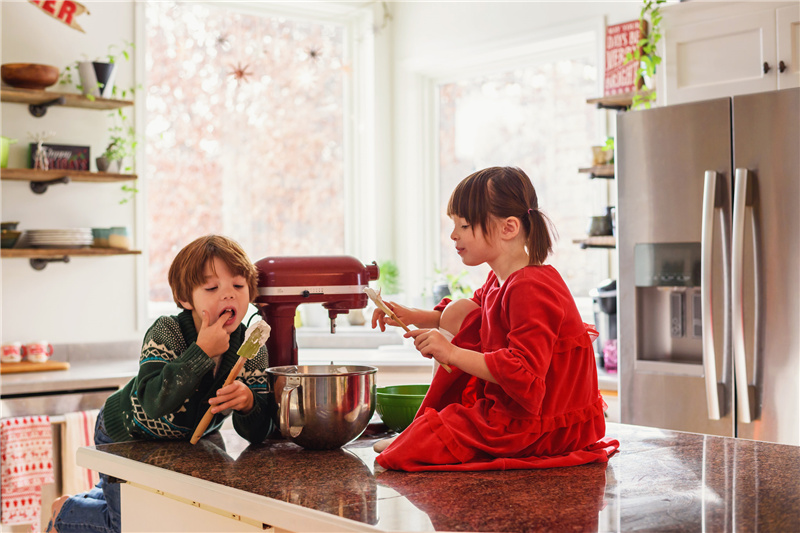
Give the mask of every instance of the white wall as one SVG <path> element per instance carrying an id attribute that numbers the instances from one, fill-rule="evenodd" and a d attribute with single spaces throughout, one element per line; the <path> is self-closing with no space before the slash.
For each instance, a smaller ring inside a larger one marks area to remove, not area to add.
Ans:
<path id="1" fill-rule="evenodd" d="M 141 256 L 111 256 L 107 257 L 71 257 L 71 262 L 50 264 L 42 271 L 32 270 L 27 259 L 9 258 L 2 259 L 2 342 L 44 339 L 55 343 L 116 341 L 142 338 L 137 329 L 137 270 L 142 264 Z M 3 0 L 0 4 L 2 29 L 1 62 L 45 63 L 62 68 L 74 61 L 104 56 L 110 44 L 122 46 L 124 41 L 134 41 L 134 4 L 128 1 L 112 2 L 82 1 L 91 12 L 76 19 L 87 33 L 81 33 L 56 20 L 28 2 Z M 32 193 L 27 182 L 1 181 L 2 205 L 0 217 L 4 221 L 20 221 L 20 229 L 127 226 L 135 228 L 137 199 L 122 206 L 119 202 L 124 196 L 119 184 L 74 183 L 52 186 L 42 195 Z M 0 126 L 1 135 L 20 140 L 10 148 L 9 167 L 25 167 L 30 133 L 50 131 L 56 134 L 47 142 L 90 146 L 92 160 L 106 147 L 110 120 L 106 111 L 52 107 L 42 119 L 31 116 L 25 105 L 3 102 Z M 134 76 L 133 60 L 118 65 L 117 84 L 122 87 L 132 87 Z M 135 235 L 134 246 L 140 246 L 141 236 Z"/>
<path id="2" fill-rule="evenodd" d="M 404 223 L 396 225 L 392 241 L 395 246 L 394 255 L 401 259 L 400 270 L 412 286 L 421 286 L 430 281 L 436 261 L 435 252 L 438 248 L 438 236 L 433 228 L 438 228 L 438 203 L 430 202 L 437 196 L 435 152 L 436 134 L 429 123 L 421 122 L 421 116 L 436 104 L 430 97 L 432 80 L 445 78 L 453 72 L 464 73 L 476 65 L 501 58 L 510 50 L 533 50 L 540 42 L 556 39 L 569 40 L 570 35 L 595 31 L 598 41 L 598 65 L 603 65 L 602 52 L 605 25 L 638 19 L 641 6 L 641 0 L 626 0 L 614 2 L 566 2 L 562 1 L 496 2 L 392 2 L 393 28 L 394 139 L 393 146 L 396 214 Z M 598 85 L 598 96 L 602 95 L 602 85 Z"/>

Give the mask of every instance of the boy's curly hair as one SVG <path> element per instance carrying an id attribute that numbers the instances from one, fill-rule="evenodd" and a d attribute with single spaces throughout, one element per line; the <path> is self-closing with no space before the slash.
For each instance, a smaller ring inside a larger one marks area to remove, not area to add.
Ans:
<path id="1" fill-rule="evenodd" d="M 180 250 L 171 264 L 168 275 L 168 281 L 172 290 L 173 298 L 178 307 L 184 308 L 180 301 L 192 303 L 192 293 L 194 289 L 205 283 L 204 270 L 206 265 L 210 260 L 213 268 L 213 258 L 220 258 L 235 275 L 243 275 L 249 288 L 250 302 L 254 301 L 257 295 L 257 272 L 255 266 L 238 243 L 227 237 L 216 235 L 208 235 L 195 240 Z"/>

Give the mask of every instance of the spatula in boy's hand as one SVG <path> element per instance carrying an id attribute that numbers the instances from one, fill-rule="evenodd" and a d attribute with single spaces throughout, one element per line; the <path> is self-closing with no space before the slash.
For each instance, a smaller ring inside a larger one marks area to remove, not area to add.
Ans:
<path id="1" fill-rule="evenodd" d="M 391 309 L 385 303 L 382 299 L 379 294 L 369 287 L 365 287 L 364 291 L 377 307 L 398 324 L 407 332 L 411 332 L 411 329 L 403 323 Z M 452 372 L 451 366 L 441 363 L 441 365 L 448 373 Z"/>
<path id="2" fill-rule="evenodd" d="M 230 385 L 241 372 L 246 361 L 253 358 L 262 346 L 264 346 L 270 335 L 270 326 L 263 320 L 259 320 L 256 324 L 250 326 L 246 332 L 246 339 L 237 351 L 239 358 L 231 370 L 224 383 L 223 387 Z M 210 407 L 202 418 L 190 440 L 191 444 L 196 444 L 203 435 L 210 423 L 214 415 Z"/>

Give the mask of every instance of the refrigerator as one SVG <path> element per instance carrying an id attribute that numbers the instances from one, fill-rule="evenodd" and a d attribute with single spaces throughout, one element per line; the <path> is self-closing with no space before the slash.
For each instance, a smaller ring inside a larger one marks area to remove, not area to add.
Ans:
<path id="1" fill-rule="evenodd" d="M 625 423 L 715 435 L 800 445 L 800 88 L 795 88 L 622 113 L 617 116 L 616 157 L 619 273 L 618 330 L 621 422 Z"/>

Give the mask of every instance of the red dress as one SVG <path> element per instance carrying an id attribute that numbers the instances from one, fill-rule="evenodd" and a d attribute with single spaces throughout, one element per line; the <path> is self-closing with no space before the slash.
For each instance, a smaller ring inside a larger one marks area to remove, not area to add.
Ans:
<path id="1" fill-rule="evenodd" d="M 452 374 L 439 369 L 413 422 L 376 460 L 383 468 L 410 471 L 435 470 L 491 470 L 545 468 L 607 461 L 619 446 L 618 441 L 605 437 L 604 403 L 598 389 L 596 364 L 589 331 L 595 332 L 582 321 L 571 294 L 558 272 L 552 266 L 529 266 L 514 272 L 501 287 L 493 271 L 472 298 L 480 307 L 467 316 L 452 343 L 482 353 L 496 384 L 480 379 L 454 368 Z"/>

